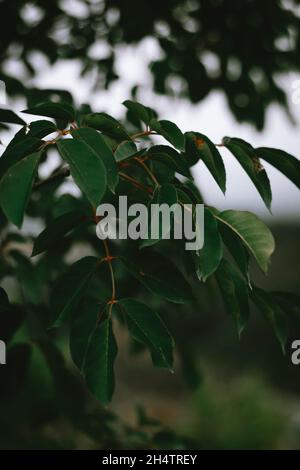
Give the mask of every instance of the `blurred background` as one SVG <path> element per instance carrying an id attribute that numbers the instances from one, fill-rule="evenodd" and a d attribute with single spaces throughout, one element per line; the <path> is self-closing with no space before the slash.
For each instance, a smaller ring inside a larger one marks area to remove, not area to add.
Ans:
<path id="1" fill-rule="evenodd" d="M 217 144 L 226 136 L 243 138 L 255 147 L 266 146 L 280 148 L 299 158 L 300 100 L 295 98 L 295 90 L 300 89 L 300 0 L 245 0 L 238 2 L 227 0 L 177 0 L 153 1 L 89 0 L 33 1 L 1 0 L 0 5 L 0 79 L 6 84 L 6 103 L 0 104 L 19 112 L 30 104 L 48 99 L 73 101 L 77 107 L 88 103 L 94 111 L 105 111 L 120 119 L 125 119 L 123 100 L 132 98 L 156 109 L 161 117 L 175 122 L 183 131 L 194 130 L 207 135 Z M 290 344 L 293 339 L 300 339 L 300 317 L 295 322 L 285 357 L 269 329 L 261 318 L 253 317 L 240 341 L 211 285 L 207 290 L 199 286 L 197 311 L 178 308 L 171 312 L 173 332 L 180 332 L 179 341 L 189 342 L 190 350 L 178 355 L 175 375 L 152 369 L 148 356 L 142 352 L 133 358 L 128 351 L 127 338 L 123 338 L 117 366 L 117 392 L 109 408 L 131 426 L 144 411 L 137 405 L 142 404 L 150 416 L 190 439 L 200 448 L 255 448 L 259 449 L 300 448 L 300 366 L 292 366 Z M 299 293 L 299 284 L 300 191 L 273 168 L 266 164 L 273 191 L 272 214 L 268 213 L 249 179 L 225 149 L 222 153 L 227 170 L 228 188 L 225 198 L 202 163 L 193 168 L 194 177 L 207 203 L 221 209 L 230 208 L 253 211 L 268 222 L 275 235 L 277 245 L 268 279 L 255 272 L 256 279 L 267 289 Z M 76 425 L 70 429 L 60 421 L 42 427 L 42 433 L 49 438 L 48 446 L 90 448 L 99 445 L 77 435 Z M 11 438 L 3 438 L 1 447 L 33 446 L 36 438 L 30 430 L 20 442 L 16 422 L 12 420 Z M 44 404 L 41 396 L 47 393 L 47 381 L 42 373 L 30 386 L 32 394 Z M 169 441 L 171 434 L 164 430 L 162 445 L 177 447 L 184 444 Z M 4 128 L 0 137 L 5 149 L 13 133 Z M 32 411 L 32 395 L 27 391 L 20 402 Z M 44 168 L 44 177 L 55 167 L 54 157 Z M 190 365 L 190 377 L 185 377 L 182 361 Z M 25 228 L 29 235 L 37 230 L 30 222 Z M 40 358 L 35 357 L 30 369 L 39 368 Z M 12 296 L 17 298 L 8 279 L 4 287 L 10 286 Z M 30 414 L 24 417 L 23 427 L 32 418 Z"/>

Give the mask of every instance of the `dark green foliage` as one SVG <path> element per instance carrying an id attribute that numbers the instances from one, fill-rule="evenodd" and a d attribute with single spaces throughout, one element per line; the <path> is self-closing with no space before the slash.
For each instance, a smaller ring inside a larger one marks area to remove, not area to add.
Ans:
<path id="1" fill-rule="evenodd" d="M 131 334 L 136 341 L 146 344 L 150 351 L 153 363 L 155 366 L 165 368 L 172 370 L 173 362 L 173 340 L 169 332 L 157 313 L 154 312 L 144 304 L 133 299 L 123 299 L 118 302 L 118 305 L 125 316 L 128 327 Z"/>
<path id="2" fill-rule="evenodd" d="M 70 140 L 69 139 L 58 142 L 58 148 L 64 160 L 69 164 L 71 173 L 79 188 L 80 188 L 95 209 L 99 205 L 106 190 L 107 179 L 105 166 L 91 147 L 83 141 L 79 140 Z"/>
<path id="3" fill-rule="evenodd" d="M 235 157 L 251 179 L 266 205 L 269 210 L 270 208 L 272 199 L 272 195 L 269 180 L 265 170 L 261 164 L 257 154 L 254 148 L 249 144 L 241 139 L 225 137 L 223 140 L 224 147 L 225 145 Z"/>
<path id="4" fill-rule="evenodd" d="M 81 373 L 91 393 L 104 405 L 111 401 L 115 387 L 114 366 L 117 355 L 118 327 L 127 328 L 137 350 L 149 349 L 154 366 L 173 370 L 173 350 L 176 343 L 176 329 L 171 332 L 172 306 L 178 312 L 184 304 L 196 309 L 200 290 L 217 284 L 227 310 L 236 325 L 239 337 L 245 328 L 250 312 L 250 299 L 268 320 L 283 349 L 287 338 L 287 317 L 299 301 L 280 293 L 271 294 L 251 284 L 249 262 L 254 259 L 265 275 L 276 243 L 269 229 L 256 215 L 246 211 L 227 210 L 222 212 L 206 204 L 191 178 L 190 168 L 200 160 L 204 162 L 222 191 L 226 191 L 226 176 L 222 153 L 209 138 L 198 132 L 182 133 L 174 123 L 159 119 L 153 110 L 133 101 L 125 101 L 125 106 L 138 122 L 146 124 L 145 130 L 133 135 L 125 126 L 106 113 L 75 112 L 69 104 L 46 102 L 34 105 L 27 113 L 46 116 L 58 121 L 39 120 L 19 130 L 0 158 L 0 203 L 3 214 L 3 226 L 9 228 L 9 221 L 20 227 L 25 216 L 42 219 L 45 227 L 33 242 L 32 260 L 18 249 L 10 249 L 1 266 L 1 276 L 13 275 L 19 283 L 24 306 L 10 304 L 4 290 L 0 291 L 1 336 L 9 342 L 24 325 L 28 339 L 36 341 L 49 366 L 58 393 L 68 410 L 83 403 L 82 391 L 67 367 L 53 340 L 59 327 L 63 325 L 70 330 L 70 345 L 71 357 Z M 166 235 L 172 235 L 178 221 L 178 214 L 172 214 L 165 225 L 151 219 L 148 230 L 157 228 L 157 237 L 147 239 L 114 243 L 110 240 L 102 241 L 96 237 L 95 226 L 100 220 L 96 210 L 101 201 L 117 205 L 120 195 L 127 195 L 130 203 L 163 204 L 169 207 L 179 202 L 191 215 L 195 230 L 195 204 L 204 204 L 204 246 L 195 252 L 186 251 L 181 240 L 166 240 Z M 265 160 L 280 170 L 299 187 L 299 162 L 294 157 L 276 149 L 255 148 L 238 138 L 224 138 L 224 144 L 240 162 L 269 208 L 271 204 L 271 191 L 267 174 L 260 162 Z M 195 388 L 200 380 L 191 351 L 180 339 L 178 349 L 188 383 Z M 38 179 L 38 165 L 49 158 L 49 148 L 62 158 L 58 167 L 46 180 Z M 68 194 L 58 197 L 57 191 L 68 175 L 81 194 L 75 197 Z M 12 358 L 22 353 L 25 361 L 29 360 L 30 348 L 26 345 L 15 344 L 9 351 Z M 153 145 L 152 134 L 160 134 L 172 145 Z M 88 256 L 79 255 L 76 249 L 81 242 L 88 246 Z M 69 404 L 67 397 L 74 386 L 74 401 Z M 66 263 L 74 247 L 76 261 Z M 8 113 L 5 120 L 19 120 Z M 52 139 L 39 140 L 54 132 Z M 59 130 L 58 123 L 63 121 L 65 128 Z M 183 315 L 180 320 L 183 325 L 186 319 Z M 164 434 L 156 439 L 171 437 Z M 61 384 L 66 377 L 66 388 Z"/>

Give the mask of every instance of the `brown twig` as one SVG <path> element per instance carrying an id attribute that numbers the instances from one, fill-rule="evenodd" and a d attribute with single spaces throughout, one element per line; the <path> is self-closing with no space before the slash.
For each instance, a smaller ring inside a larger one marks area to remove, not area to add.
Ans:
<path id="1" fill-rule="evenodd" d="M 103 242 L 106 256 L 105 260 L 107 261 L 110 272 L 111 282 L 112 286 L 112 290 L 111 299 L 106 303 L 110 306 L 109 309 L 109 316 L 111 315 L 112 307 L 116 302 L 116 292 L 115 281 L 114 272 L 112 266 L 112 260 L 115 258 L 111 256 L 108 245 L 107 240 L 104 239 Z"/>
<path id="2" fill-rule="evenodd" d="M 152 195 L 153 193 L 153 189 L 144 185 L 134 178 L 122 172 L 119 172 L 120 177 L 132 183 L 137 188 L 147 192 L 147 193 Z"/>
<path id="3" fill-rule="evenodd" d="M 140 132 L 131 136 L 131 139 L 134 140 L 140 137 L 145 137 L 151 135 L 157 135 L 157 133 L 153 131 L 149 130 L 141 132 Z"/>
<path id="4" fill-rule="evenodd" d="M 149 168 L 144 162 L 141 158 L 137 157 L 134 157 L 134 161 L 135 159 L 142 167 L 147 173 L 150 177 L 156 186 L 159 186 L 159 184 L 155 176 L 151 170 Z"/>

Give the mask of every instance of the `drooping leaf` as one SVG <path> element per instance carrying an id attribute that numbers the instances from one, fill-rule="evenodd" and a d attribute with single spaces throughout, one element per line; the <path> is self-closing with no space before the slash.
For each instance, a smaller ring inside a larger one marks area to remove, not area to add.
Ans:
<path id="1" fill-rule="evenodd" d="M 238 235 L 230 228 L 222 222 L 219 222 L 219 228 L 222 239 L 224 243 L 235 262 L 241 273 L 247 281 L 250 287 L 249 266 L 249 254 Z"/>
<path id="2" fill-rule="evenodd" d="M 0 109 L 0 122 L 3 123 L 15 124 L 20 125 L 24 125 L 25 123 L 16 113 L 11 110 L 7 109 Z"/>
<path id="3" fill-rule="evenodd" d="M 152 199 L 149 204 L 148 213 L 149 211 L 149 220 L 148 225 L 149 233 L 147 239 L 142 240 L 141 247 L 144 247 L 154 245 L 162 239 L 166 238 L 170 232 L 173 222 L 173 216 L 171 213 L 169 218 L 161 217 L 160 206 L 164 204 L 167 209 L 173 205 L 177 203 L 177 195 L 175 186 L 170 184 L 166 184 L 162 186 L 155 189 Z M 152 233 L 158 235 L 157 238 L 151 238 Z"/>
<path id="4" fill-rule="evenodd" d="M 156 117 L 156 112 L 152 109 L 137 102 L 129 100 L 127 100 L 123 102 L 123 104 L 127 109 L 133 113 L 135 117 L 142 121 L 148 126 L 151 120 L 152 119 Z"/>
<path id="5" fill-rule="evenodd" d="M 153 363 L 155 366 L 165 368 L 172 370 L 173 360 L 173 340 L 167 328 L 158 315 L 147 306 L 140 302 L 130 298 L 120 300 L 118 304 L 125 314 L 129 330 L 134 339 L 147 345 L 150 351 Z"/>
<path id="6" fill-rule="evenodd" d="M 291 155 L 281 150 L 272 148 L 263 147 L 255 149 L 255 153 L 257 157 L 264 160 L 270 164 L 282 173 L 296 185 L 300 190 L 300 161 Z"/>
<path id="7" fill-rule="evenodd" d="M 175 170 L 170 167 L 170 166 L 164 163 L 154 160 L 152 160 L 148 165 L 153 173 L 154 173 L 156 179 L 160 185 L 164 185 L 173 181 L 175 176 Z"/>
<path id="8" fill-rule="evenodd" d="M 286 343 L 288 336 L 288 327 L 286 314 L 284 312 L 277 302 L 270 296 L 272 295 L 257 287 L 254 285 L 251 297 L 253 301 L 261 312 L 265 317 L 271 325 L 278 340 L 281 346 L 283 353 L 285 353 L 285 349 Z"/>
<path id="9" fill-rule="evenodd" d="M 19 138 L 17 134 L 7 147 L 3 153 L 0 158 L 0 180 L 2 177 L 9 168 L 23 158 L 38 150 L 41 144 L 40 140 L 34 137 L 29 137 L 22 135 Z"/>
<path id="10" fill-rule="evenodd" d="M 176 187 L 177 197 L 178 202 L 184 205 L 189 205 L 193 206 L 193 202 L 188 193 L 183 190 L 181 186 L 180 187 Z"/>
<path id="11" fill-rule="evenodd" d="M 118 174 L 118 170 L 114 156 L 113 152 L 104 139 L 95 129 L 89 128 L 81 128 L 72 130 L 72 134 L 74 138 L 77 138 L 82 140 L 91 147 L 94 151 L 101 159 L 106 169 L 107 179 L 107 184 L 110 190 L 114 192 L 119 180 Z"/>
<path id="12" fill-rule="evenodd" d="M 191 199 L 192 203 L 197 204 L 203 204 L 204 202 L 203 198 L 198 187 L 195 185 L 193 181 L 189 180 L 188 180 L 183 183 L 185 184 L 180 183 L 180 189 L 187 194 L 187 196 Z M 209 209 L 212 211 L 212 208 Z"/>
<path id="13" fill-rule="evenodd" d="M 105 193 L 107 180 L 105 166 L 91 147 L 81 140 L 75 139 L 66 139 L 58 142 L 58 148 L 64 160 L 69 164 L 71 173 L 77 185 L 86 196 L 92 205 L 95 208 L 99 205 Z"/>
<path id="14" fill-rule="evenodd" d="M 246 142 L 241 139 L 235 138 L 223 137 L 223 144 L 235 157 L 252 181 L 259 193 L 267 207 L 270 210 L 272 198 L 270 183 L 266 172 L 261 164 L 257 155 L 254 148 L 250 144 Z"/>
<path id="15" fill-rule="evenodd" d="M 188 132 L 185 134 L 186 142 L 186 150 L 187 158 L 192 160 L 193 165 L 194 164 L 201 159 L 207 167 L 210 172 L 224 194 L 226 190 L 226 174 L 224 164 L 222 158 L 215 145 L 204 135 L 197 132 Z"/>
<path id="16" fill-rule="evenodd" d="M 88 256 L 81 259 L 69 267 L 66 271 L 55 283 L 50 300 L 51 314 L 54 321 L 52 327 L 59 327 L 73 315 L 78 303 L 84 294 L 85 289 L 91 279 L 97 268 L 98 259 L 92 256 Z"/>
<path id="17" fill-rule="evenodd" d="M 22 225 L 24 215 L 30 196 L 33 184 L 37 171 L 39 161 L 41 156 L 40 152 L 27 156 L 11 167 L 8 170 L 0 181 L 0 203 L 3 211 L 10 221 L 19 227 Z"/>
<path id="18" fill-rule="evenodd" d="M 27 137 L 27 127 L 25 124 L 23 127 L 19 129 L 19 131 L 15 134 L 6 147 L 5 152 L 10 149 L 18 143 L 22 141 L 23 139 Z"/>
<path id="19" fill-rule="evenodd" d="M 124 140 L 130 140 L 130 136 L 120 122 L 115 119 L 109 115 L 105 113 L 94 113 L 83 116 L 82 124 L 100 131 L 104 134 L 114 139 L 118 142 L 122 142 Z"/>
<path id="20" fill-rule="evenodd" d="M 94 396 L 104 405 L 110 402 L 115 388 L 114 369 L 114 362 L 117 355 L 117 344 L 113 332 L 111 319 L 107 318 L 98 325 L 92 334 L 90 338 L 85 360 L 83 371 L 89 389 Z"/>
<path id="21" fill-rule="evenodd" d="M 27 136 L 39 138 L 41 139 L 46 136 L 57 131 L 57 127 L 56 126 L 53 122 L 46 120 L 38 120 L 40 121 L 35 121 L 29 124 L 29 129 L 27 135 Z"/>
<path id="22" fill-rule="evenodd" d="M 213 215 L 208 208 L 204 208 L 204 243 L 203 248 L 199 251 L 198 258 L 198 265 L 197 274 L 200 280 L 205 282 L 207 278 L 215 272 L 218 267 L 223 255 L 223 248 L 221 239 L 217 223 Z"/>
<path id="23" fill-rule="evenodd" d="M 183 176 L 190 177 L 190 174 L 188 166 L 183 154 L 178 153 L 176 150 L 169 146 L 163 145 L 158 145 L 148 148 L 147 155 L 151 160 L 155 162 L 157 161 L 162 163 L 171 168 Z"/>
<path id="24" fill-rule="evenodd" d="M 138 151 L 136 144 L 132 141 L 128 141 L 126 140 L 118 145 L 115 151 L 115 158 L 117 162 L 119 162 L 135 156 L 138 156 L 144 153 L 144 149 L 142 149 Z"/>
<path id="25" fill-rule="evenodd" d="M 267 273 L 270 258 L 275 248 L 275 242 L 272 234 L 268 227 L 255 215 L 247 211 L 226 210 L 215 216 L 218 220 L 227 225 L 230 229 L 234 231 L 243 242 L 246 247 L 253 256 L 264 273 Z"/>
<path id="26" fill-rule="evenodd" d="M 191 288 L 183 276 L 174 264 L 163 256 L 154 252 L 149 253 L 145 252 L 142 257 L 140 257 L 134 262 L 130 259 L 122 258 L 123 263 L 127 270 L 143 285 L 153 293 L 169 301 L 176 303 L 185 303 L 191 300 L 192 296 Z"/>
<path id="27" fill-rule="evenodd" d="M 249 314 L 249 305 L 248 301 L 249 295 L 248 287 L 246 281 L 241 277 L 239 275 L 236 269 L 227 260 L 223 259 L 220 264 L 216 272 L 216 277 L 225 305 L 227 311 L 233 318 L 237 327 L 238 335 L 240 336 L 248 320 Z"/>
<path id="28" fill-rule="evenodd" d="M 149 124 L 151 129 L 161 135 L 175 147 L 179 150 L 184 150 L 185 144 L 185 140 L 184 136 L 181 131 L 176 124 L 172 122 L 167 120 L 163 120 L 157 121 L 156 119 L 152 119 Z"/>
<path id="29" fill-rule="evenodd" d="M 84 299 L 78 305 L 76 313 L 72 320 L 70 332 L 70 350 L 72 358 L 77 367 L 82 371 L 84 365 L 90 338 L 97 326 L 97 319 L 100 315 L 101 311 L 100 306 L 96 302 L 89 299 Z"/>
<path id="30" fill-rule="evenodd" d="M 35 115 L 44 116 L 56 119 L 66 120 L 68 122 L 73 122 L 75 118 L 74 110 L 70 104 L 65 102 L 56 103 L 48 101 L 50 102 L 44 102 L 30 108 L 22 111 L 23 112 L 28 114 Z"/>
<path id="31" fill-rule="evenodd" d="M 34 243 L 32 254 L 31 256 L 35 256 L 47 250 L 58 242 L 59 242 L 61 238 L 74 228 L 82 224 L 86 221 L 86 217 L 81 213 L 77 211 L 73 211 L 64 214 L 53 220 L 38 236 L 35 240 Z"/>

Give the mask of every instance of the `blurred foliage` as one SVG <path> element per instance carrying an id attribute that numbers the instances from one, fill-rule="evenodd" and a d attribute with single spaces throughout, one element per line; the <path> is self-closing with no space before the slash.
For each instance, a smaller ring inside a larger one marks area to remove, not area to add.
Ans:
<path id="1" fill-rule="evenodd" d="M 192 421 L 190 432 L 194 439 L 197 439 L 199 447 L 203 449 L 226 449 L 241 450 L 252 449 L 261 450 L 278 448 L 279 442 L 284 442 L 287 424 L 287 417 L 278 399 L 272 391 L 266 384 L 254 377 L 241 378 L 223 383 L 218 383 L 210 379 L 194 397 L 193 402 L 194 419 Z"/>
<path id="2" fill-rule="evenodd" d="M 41 53 L 53 65 L 57 60 L 80 59 L 83 75 L 93 71 L 96 75 L 96 88 L 106 87 L 118 78 L 115 65 L 118 46 L 125 44 L 134 45 L 150 37 L 155 37 L 161 51 L 161 57 L 151 63 L 151 69 L 155 91 L 159 93 L 186 96 L 194 103 L 199 102 L 214 90 L 221 90 L 226 96 L 229 107 L 238 120 L 251 122 L 259 129 L 263 128 L 266 110 L 271 103 L 278 103 L 287 108 L 287 97 L 277 80 L 278 74 L 300 70 L 300 35 L 299 0 L 246 0 L 239 2 L 231 0 L 155 0 L 151 2 L 140 0 L 123 1 L 119 0 L 54 0 L 47 2 L 40 0 L 1 0 L 0 5 L 0 37 L 1 43 L 0 66 L 0 78 L 6 82 L 8 95 L 25 94 L 30 104 L 59 96 L 71 100 L 67 91 L 58 93 L 54 90 L 39 90 L 26 88 L 29 79 L 37 74 L 39 66 L 34 59 L 34 53 Z M 10 72 L 9 61 L 18 62 L 18 73 Z M 137 94 L 138 79 L 132 94 Z"/>

